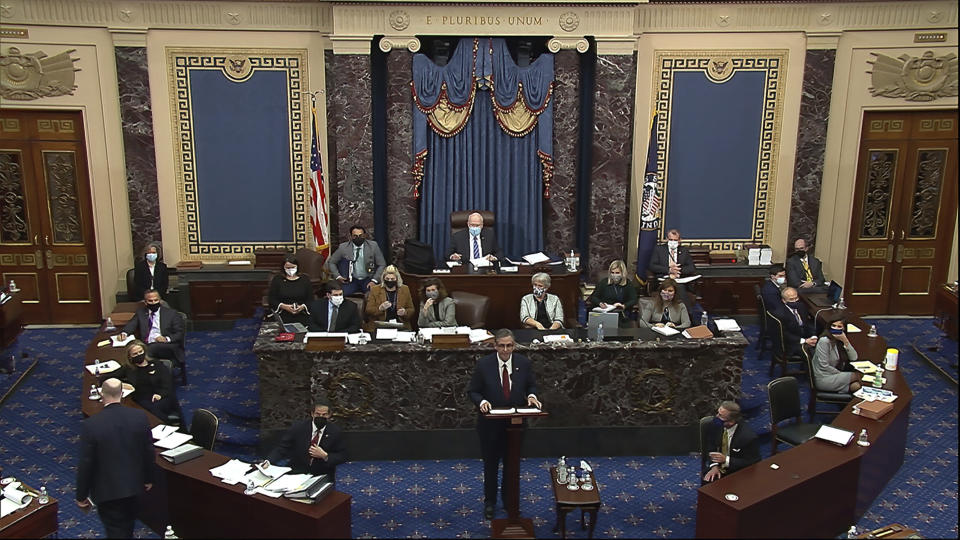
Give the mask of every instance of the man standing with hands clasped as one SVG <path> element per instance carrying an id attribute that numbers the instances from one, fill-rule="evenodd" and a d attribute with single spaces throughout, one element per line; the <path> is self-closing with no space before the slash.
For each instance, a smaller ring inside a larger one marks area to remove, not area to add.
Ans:
<path id="1" fill-rule="evenodd" d="M 509 470 L 506 458 L 507 444 L 507 421 L 486 419 L 483 415 L 493 408 L 510 408 L 527 406 L 539 408 L 543 407 L 536 397 L 536 384 L 529 359 L 519 354 L 514 354 L 515 338 L 511 330 L 501 329 L 494 336 L 496 353 L 481 358 L 477 363 L 468 388 L 468 396 L 478 408 L 477 430 L 479 435 L 484 466 L 484 517 L 491 520 L 494 515 L 498 483 L 498 466 L 502 460 L 504 465 L 503 478 L 509 478 L 514 472 Z M 506 505 L 505 480 L 500 495 Z"/>

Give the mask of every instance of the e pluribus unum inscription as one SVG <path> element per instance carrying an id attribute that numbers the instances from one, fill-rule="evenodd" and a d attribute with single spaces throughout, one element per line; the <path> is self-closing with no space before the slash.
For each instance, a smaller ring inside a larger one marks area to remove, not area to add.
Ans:
<path id="1" fill-rule="evenodd" d="M 425 15 L 425 22 L 427 25 L 446 26 L 497 26 L 520 27 L 543 26 L 547 20 L 547 17 L 530 15 L 504 16 L 474 15 Z"/>

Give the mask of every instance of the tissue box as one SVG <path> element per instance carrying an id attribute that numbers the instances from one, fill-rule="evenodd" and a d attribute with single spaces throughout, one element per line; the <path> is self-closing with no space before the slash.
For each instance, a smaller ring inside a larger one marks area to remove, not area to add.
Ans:
<path id="1" fill-rule="evenodd" d="M 877 420 L 893 409 L 893 403 L 889 403 L 880 401 L 863 401 L 858 406 L 860 410 L 860 415 L 872 419 Z"/>

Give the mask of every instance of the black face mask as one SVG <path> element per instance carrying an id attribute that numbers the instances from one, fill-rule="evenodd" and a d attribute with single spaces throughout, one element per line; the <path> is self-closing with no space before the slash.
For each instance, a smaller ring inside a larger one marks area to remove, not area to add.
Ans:
<path id="1" fill-rule="evenodd" d="M 131 363 L 139 365 L 140 364 L 144 361 L 146 356 L 145 353 L 141 353 L 130 357 L 130 361 Z"/>
<path id="2" fill-rule="evenodd" d="M 365 240 L 361 237 L 356 237 L 352 239 L 353 244 L 358 247 L 362 246 Z"/>
<path id="3" fill-rule="evenodd" d="M 153 312 L 157 312 L 158 311 L 160 307 L 160 303 L 155 303 L 157 304 L 147 304 L 148 309 Z"/>
<path id="4" fill-rule="evenodd" d="M 315 426 L 318 430 L 322 429 L 326 426 L 327 422 L 327 418 L 323 417 L 314 417 L 313 420 Z"/>
<path id="5" fill-rule="evenodd" d="M 793 302 L 786 302 L 786 305 L 794 309 L 798 309 L 800 305 L 799 301 L 795 301 Z"/>
<path id="6" fill-rule="evenodd" d="M 392 289 L 396 288 L 397 284 L 397 280 L 385 280 L 384 283 L 383 281 L 384 285 L 387 289 Z"/>

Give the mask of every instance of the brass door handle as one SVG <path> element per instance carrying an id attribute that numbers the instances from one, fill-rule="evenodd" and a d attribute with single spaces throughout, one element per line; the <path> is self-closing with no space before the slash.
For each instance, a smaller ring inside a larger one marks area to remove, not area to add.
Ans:
<path id="1" fill-rule="evenodd" d="M 892 243 L 887 245 L 887 256 L 886 261 L 887 263 L 891 263 L 893 259 L 894 246 Z"/>
<path id="2" fill-rule="evenodd" d="M 37 232 L 34 236 L 34 242 L 33 240 L 34 245 L 39 245 L 39 235 Z"/>
<path id="3" fill-rule="evenodd" d="M 900 232 L 900 239 L 901 241 L 904 240 L 905 236 L 905 234 L 904 230 L 901 229 Z"/>
<path id="4" fill-rule="evenodd" d="M 44 235 L 44 239 L 45 245 L 50 245 L 49 236 L 50 235 Z"/>
<path id="5" fill-rule="evenodd" d="M 897 249 L 896 258 L 896 262 L 901 263 L 903 260 L 903 246 L 898 244 Z"/>
<path id="6" fill-rule="evenodd" d="M 43 255 L 41 250 L 36 250 L 35 253 L 35 260 L 36 268 L 38 269 L 42 269 L 43 267 Z"/>
<path id="7" fill-rule="evenodd" d="M 51 270 L 55 268 L 53 251 L 49 249 L 46 252 L 47 268 Z"/>

